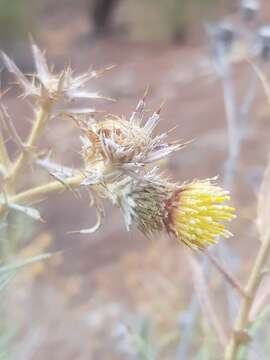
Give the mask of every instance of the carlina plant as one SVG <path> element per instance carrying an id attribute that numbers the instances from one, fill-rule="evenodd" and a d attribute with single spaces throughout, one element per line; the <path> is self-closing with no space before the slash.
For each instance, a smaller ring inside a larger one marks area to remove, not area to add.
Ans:
<path id="1" fill-rule="evenodd" d="M 158 161 L 183 148 L 184 144 L 177 141 L 171 142 L 167 140 L 169 132 L 153 136 L 153 132 L 159 121 L 161 108 L 152 114 L 148 119 L 144 120 L 145 108 L 145 97 L 141 100 L 129 118 L 108 115 L 97 121 L 93 118 L 94 108 L 71 107 L 75 99 L 97 99 L 103 97 L 97 93 L 88 91 L 86 85 L 91 79 L 99 76 L 100 72 L 93 71 L 76 76 L 69 67 L 58 74 L 53 73 L 49 69 L 42 52 L 33 43 L 32 48 L 37 73 L 30 79 L 23 75 L 17 67 L 3 52 L 2 57 L 8 70 L 15 75 L 16 79 L 23 89 L 23 96 L 32 96 L 35 100 L 35 119 L 26 143 L 20 142 L 20 155 L 12 162 L 2 140 L 1 149 L 2 195 L 1 210 L 2 216 L 8 208 L 28 204 L 35 199 L 69 186 L 73 188 L 86 187 L 93 196 L 100 220 L 104 214 L 101 199 L 108 199 L 122 209 L 127 228 L 134 222 L 145 235 L 165 231 L 172 234 L 180 241 L 193 248 L 202 249 L 217 241 L 218 236 L 227 237 L 231 235 L 222 222 L 235 218 L 234 209 L 224 204 L 229 198 L 227 192 L 215 185 L 214 180 L 197 180 L 180 185 L 169 181 L 159 174 L 157 165 Z M 45 127 L 54 119 L 61 115 L 72 119 L 81 133 L 83 166 L 79 169 L 66 168 L 51 162 L 46 158 L 40 159 L 38 155 L 38 141 Z M 17 192 L 20 174 L 31 162 L 40 162 L 57 180 L 40 186 Z M 10 119 L 3 111 L 3 117 L 11 129 Z M 80 231 L 86 233 L 96 230 L 98 225 L 91 229 Z M 26 207 L 21 207 L 27 212 Z"/>
<path id="2" fill-rule="evenodd" d="M 168 141 L 170 131 L 156 135 L 154 131 L 160 120 L 161 107 L 146 119 L 145 103 L 146 93 L 129 117 L 120 117 L 112 115 L 102 115 L 100 119 L 96 119 L 97 110 L 93 107 L 82 107 L 75 101 L 82 99 L 91 101 L 104 98 L 100 93 L 88 91 L 88 84 L 91 80 L 100 76 L 107 69 L 100 71 L 91 71 L 77 75 L 68 66 L 59 73 L 50 70 L 43 54 L 36 45 L 32 43 L 32 51 L 37 72 L 31 76 L 25 76 L 7 55 L 2 52 L 2 58 L 7 70 L 13 74 L 23 91 L 22 96 L 32 98 L 34 117 L 31 129 L 26 141 L 22 141 L 4 105 L 1 105 L 0 158 L 1 191 L 0 200 L 0 220 L 4 222 L 6 216 L 10 209 L 22 212 L 35 219 L 41 219 L 39 211 L 30 205 L 36 200 L 43 199 L 46 195 L 64 190 L 86 189 L 90 195 L 92 204 L 97 211 L 98 221 L 92 228 L 78 230 L 82 234 L 91 234 L 98 230 L 105 215 L 103 201 L 108 200 L 121 209 L 128 231 L 134 223 L 148 238 L 154 234 L 167 233 L 192 249 L 205 251 L 209 245 L 216 243 L 220 237 L 228 238 L 232 234 L 225 228 L 225 222 L 235 218 L 235 209 L 226 204 L 230 197 L 228 193 L 216 184 L 217 179 L 195 180 L 181 184 L 169 180 L 159 171 L 158 162 L 187 145 L 179 141 Z M 45 128 L 60 117 L 65 118 L 72 122 L 81 140 L 81 151 L 82 167 L 75 169 L 52 162 L 40 147 L 39 142 Z M 26 189 L 21 189 L 21 177 L 28 168 L 35 165 L 42 166 L 55 180 L 36 186 L 29 185 Z M 14 143 L 20 152 L 14 160 L 10 155 L 6 146 L 7 135 Z"/>

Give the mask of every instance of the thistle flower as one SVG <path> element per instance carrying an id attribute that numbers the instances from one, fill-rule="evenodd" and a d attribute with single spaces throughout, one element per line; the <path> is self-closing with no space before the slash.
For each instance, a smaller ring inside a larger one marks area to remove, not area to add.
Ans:
<path id="1" fill-rule="evenodd" d="M 86 166 L 90 171 L 90 183 L 92 178 L 91 172 L 93 168 L 93 164 L 102 163 L 100 176 L 105 176 L 107 180 L 111 177 L 114 178 L 123 174 L 138 177 L 141 170 L 145 169 L 150 164 L 155 162 L 184 147 L 185 144 L 178 142 L 170 143 L 165 141 L 168 133 L 163 133 L 157 136 L 152 135 L 153 131 L 160 119 L 160 109 L 153 113 L 143 125 L 143 120 L 145 109 L 145 102 L 143 98 L 139 102 L 135 110 L 131 115 L 129 120 L 115 116 L 109 115 L 99 122 L 91 121 L 90 123 L 81 125 L 84 134 L 81 138 L 83 144 L 82 151 Z"/>
<path id="2" fill-rule="evenodd" d="M 222 221 L 234 219 L 234 208 L 227 206 L 223 204 L 229 197 L 228 193 L 219 187 L 212 184 L 210 180 L 195 181 L 189 184 L 185 184 L 181 186 L 162 180 L 146 182 L 139 182 L 133 179 L 125 182 L 120 186 L 114 188 L 112 193 L 117 194 L 113 202 L 118 204 L 123 212 L 127 228 L 128 230 L 133 222 L 146 236 L 165 231 L 174 234 L 179 241 L 194 249 L 203 249 L 208 246 L 217 242 L 217 237 L 222 236 L 226 238 L 232 235 L 225 227 Z"/>
<path id="3" fill-rule="evenodd" d="M 29 77 L 24 75 L 10 58 L 3 52 L 1 52 L 2 58 L 7 70 L 13 74 L 21 87 L 22 87 L 24 96 L 32 96 L 44 103 L 50 102 L 57 103 L 58 111 L 66 110 L 66 105 L 76 99 L 94 99 L 103 98 L 96 92 L 92 92 L 85 88 L 87 84 L 91 79 L 98 77 L 103 72 L 91 71 L 75 76 L 71 68 L 68 66 L 58 74 L 50 70 L 45 59 L 44 55 L 36 45 L 32 43 L 32 52 L 36 70 L 36 73 Z M 75 113 L 93 113 L 95 110 L 91 108 L 79 108 L 77 109 L 68 109 L 68 112 Z"/>
<path id="4" fill-rule="evenodd" d="M 221 188 L 212 184 L 210 180 L 198 180 L 189 184 L 185 184 L 173 193 L 166 207 L 166 226 L 168 231 L 174 233 L 179 241 L 184 243 L 190 247 L 196 249 L 203 249 L 209 245 L 216 243 L 219 236 L 227 238 L 233 235 L 225 228 L 224 221 L 228 221 L 234 218 L 234 208 L 222 204 L 230 198 L 228 193 Z"/>

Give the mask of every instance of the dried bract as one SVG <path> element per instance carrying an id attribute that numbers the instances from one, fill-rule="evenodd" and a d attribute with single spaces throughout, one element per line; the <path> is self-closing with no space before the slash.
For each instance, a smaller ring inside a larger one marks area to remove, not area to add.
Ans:
<path id="1" fill-rule="evenodd" d="M 160 109 L 152 114 L 144 123 L 143 120 L 145 105 L 144 100 L 141 100 L 128 120 L 115 116 L 109 115 L 99 122 L 92 121 L 80 127 L 84 134 L 81 138 L 83 144 L 82 153 L 86 165 L 86 169 L 89 169 L 91 179 L 94 163 L 99 170 L 102 179 L 114 181 L 118 177 L 122 175 L 128 175 L 139 177 L 141 173 L 146 171 L 150 165 L 166 157 L 172 153 L 184 147 L 185 143 L 177 142 L 170 143 L 165 141 L 169 133 L 163 133 L 154 137 L 153 132 L 160 119 Z"/>
<path id="2" fill-rule="evenodd" d="M 24 75 L 10 58 L 5 53 L 1 53 L 3 61 L 8 71 L 13 74 L 21 87 L 23 91 L 23 96 L 32 96 L 36 98 L 43 104 L 49 102 L 56 105 L 57 103 L 56 112 L 62 112 L 67 110 L 67 106 L 72 100 L 79 99 L 98 99 L 103 97 L 99 93 L 90 91 L 86 88 L 89 81 L 99 76 L 104 70 L 100 72 L 94 71 L 89 71 L 75 76 L 72 70 L 68 65 L 62 72 L 56 73 L 50 70 L 44 55 L 38 47 L 34 44 L 32 44 L 32 52 L 36 70 L 36 73 L 29 77 Z M 91 113 L 95 111 L 92 107 L 87 109 L 83 109 L 83 113 Z M 74 112 L 81 113 L 81 109 L 70 109 L 70 112 Z"/>
<path id="3" fill-rule="evenodd" d="M 122 210 L 127 228 L 129 230 L 132 223 L 135 223 L 138 228 L 147 236 L 155 233 L 159 233 L 165 230 L 164 216 L 167 202 L 172 194 L 172 189 L 176 187 L 164 181 L 160 182 L 139 182 L 131 178 L 124 186 L 120 186 L 115 189 L 115 196 L 116 200 L 114 201 Z"/>

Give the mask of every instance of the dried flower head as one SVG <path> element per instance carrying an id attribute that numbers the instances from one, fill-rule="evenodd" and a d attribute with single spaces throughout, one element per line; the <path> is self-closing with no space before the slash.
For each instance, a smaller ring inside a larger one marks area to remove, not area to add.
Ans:
<path id="1" fill-rule="evenodd" d="M 215 185 L 209 180 L 200 180 L 185 184 L 172 194 L 172 196 L 168 202 L 166 208 L 167 214 L 166 225 L 169 232 L 173 232 L 176 236 L 178 240 L 195 249 L 203 249 L 209 245 L 216 243 L 219 236 L 227 238 L 232 235 L 225 227 L 223 221 L 232 220 L 235 216 L 234 214 L 235 208 L 224 205 L 223 203 L 230 198 L 227 192 Z"/>
<path id="2" fill-rule="evenodd" d="M 90 180 L 92 176 L 91 172 L 94 164 L 100 163 L 99 169 L 101 169 L 101 176 L 105 176 L 107 180 L 123 174 L 138 177 L 141 171 L 148 170 L 147 165 L 151 164 L 182 148 L 185 144 L 178 142 L 170 143 L 165 141 L 168 133 L 163 133 L 157 136 L 153 136 L 153 131 L 160 119 L 160 108 L 155 112 L 143 123 L 143 118 L 145 110 L 145 101 L 142 99 L 128 120 L 115 116 L 109 115 L 99 122 L 92 121 L 88 124 L 81 127 L 85 135 L 81 137 L 83 144 L 82 153 L 87 167 L 90 171 Z"/>
<path id="3" fill-rule="evenodd" d="M 101 75 L 101 73 L 107 69 L 100 72 L 95 71 L 91 71 L 78 75 L 74 76 L 72 69 L 68 66 L 58 74 L 50 70 L 48 66 L 44 55 L 36 45 L 32 43 L 32 52 L 36 70 L 36 73 L 29 77 L 24 75 L 10 58 L 3 52 L 1 53 L 3 61 L 8 71 L 13 74 L 21 87 L 22 87 L 24 96 L 32 96 L 44 103 L 49 102 L 57 105 L 58 111 L 66 110 L 66 106 L 74 99 L 94 99 L 103 98 L 96 92 L 92 92 L 87 89 L 86 86 L 91 79 L 96 78 Z M 77 109 L 68 109 L 68 112 L 77 113 L 93 113 L 95 110 L 91 108 L 79 108 Z"/>

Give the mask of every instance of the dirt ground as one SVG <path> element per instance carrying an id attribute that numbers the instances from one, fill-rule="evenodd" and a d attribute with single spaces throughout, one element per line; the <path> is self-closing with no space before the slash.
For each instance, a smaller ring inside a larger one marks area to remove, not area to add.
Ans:
<path id="1" fill-rule="evenodd" d="M 119 360 L 128 358 L 125 339 L 125 326 L 132 329 L 144 318 L 150 318 L 154 325 L 158 341 L 166 335 L 171 336 L 170 346 L 165 347 L 163 359 L 172 359 L 172 353 L 181 339 L 180 314 L 189 304 L 192 287 L 189 267 L 184 249 L 167 236 L 150 241 L 134 230 L 127 234 L 120 211 L 107 205 L 107 216 L 101 229 L 93 236 L 71 235 L 68 231 L 89 227 L 95 220 L 95 214 L 88 206 L 86 198 L 76 199 L 73 194 L 62 193 L 48 198 L 39 205 L 46 223 L 34 229 L 34 246 L 60 252 L 43 266 L 36 266 L 22 273 L 15 282 L 12 291 L 12 316 L 18 324 L 24 324 L 17 337 L 17 360 L 70 359 Z M 222 182 L 224 165 L 227 155 L 227 132 L 221 84 L 209 65 L 207 49 L 203 46 L 132 43 L 124 36 L 112 36 L 99 41 L 89 40 L 87 16 L 81 17 L 81 9 L 70 5 L 64 12 L 60 9 L 52 14 L 49 7 L 42 15 L 38 40 L 41 46 L 47 49 L 48 57 L 59 68 L 68 58 L 76 70 L 86 70 L 91 64 L 95 69 L 113 64 L 118 65 L 94 84 L 104 95 L 118 99 L 114 103 L 99 102 L 97 108 L 119 115 L 129 114 L 149 84 L 148 108 L 154 110 L 165 99 L 159 131 L 175 127 L 172 137 L 193 141 L 182 151 L 172 156 L 166 165 L 174 180 L 182 181 L 198 178 L 207 178 L 219 175 L 218 182 Z M 230 225 L 235 236 L 227 242 L 242 259 L 238 275 L 244 279 L 258 245 L 255 226 L 256 196 L 269 152 L 269 113 L 263 93 L 259 84 L 256 102 L 250 115 L 249 129 L 242 147 L 232 193 L 232 201 L 238 210 L 238 220 Z M 47 133 L 44 142 L 47 146 L 57 144 L 56 158 L 64 164 L 78 164 L 78 141 L 71 127 L 56 121 Z M 245 93 L 249 79 L 250 67 L 244 61 L 234 65 L 233 76 L 237 90 L 237 98 L 240 102 Z M 26 112 L 11 94 L 5 101 L 16 118 Z M 217 274 L 210 285 L 215 293 L 223 280 Z M 20 131 L 26 132 L 23 125 Z"/>

